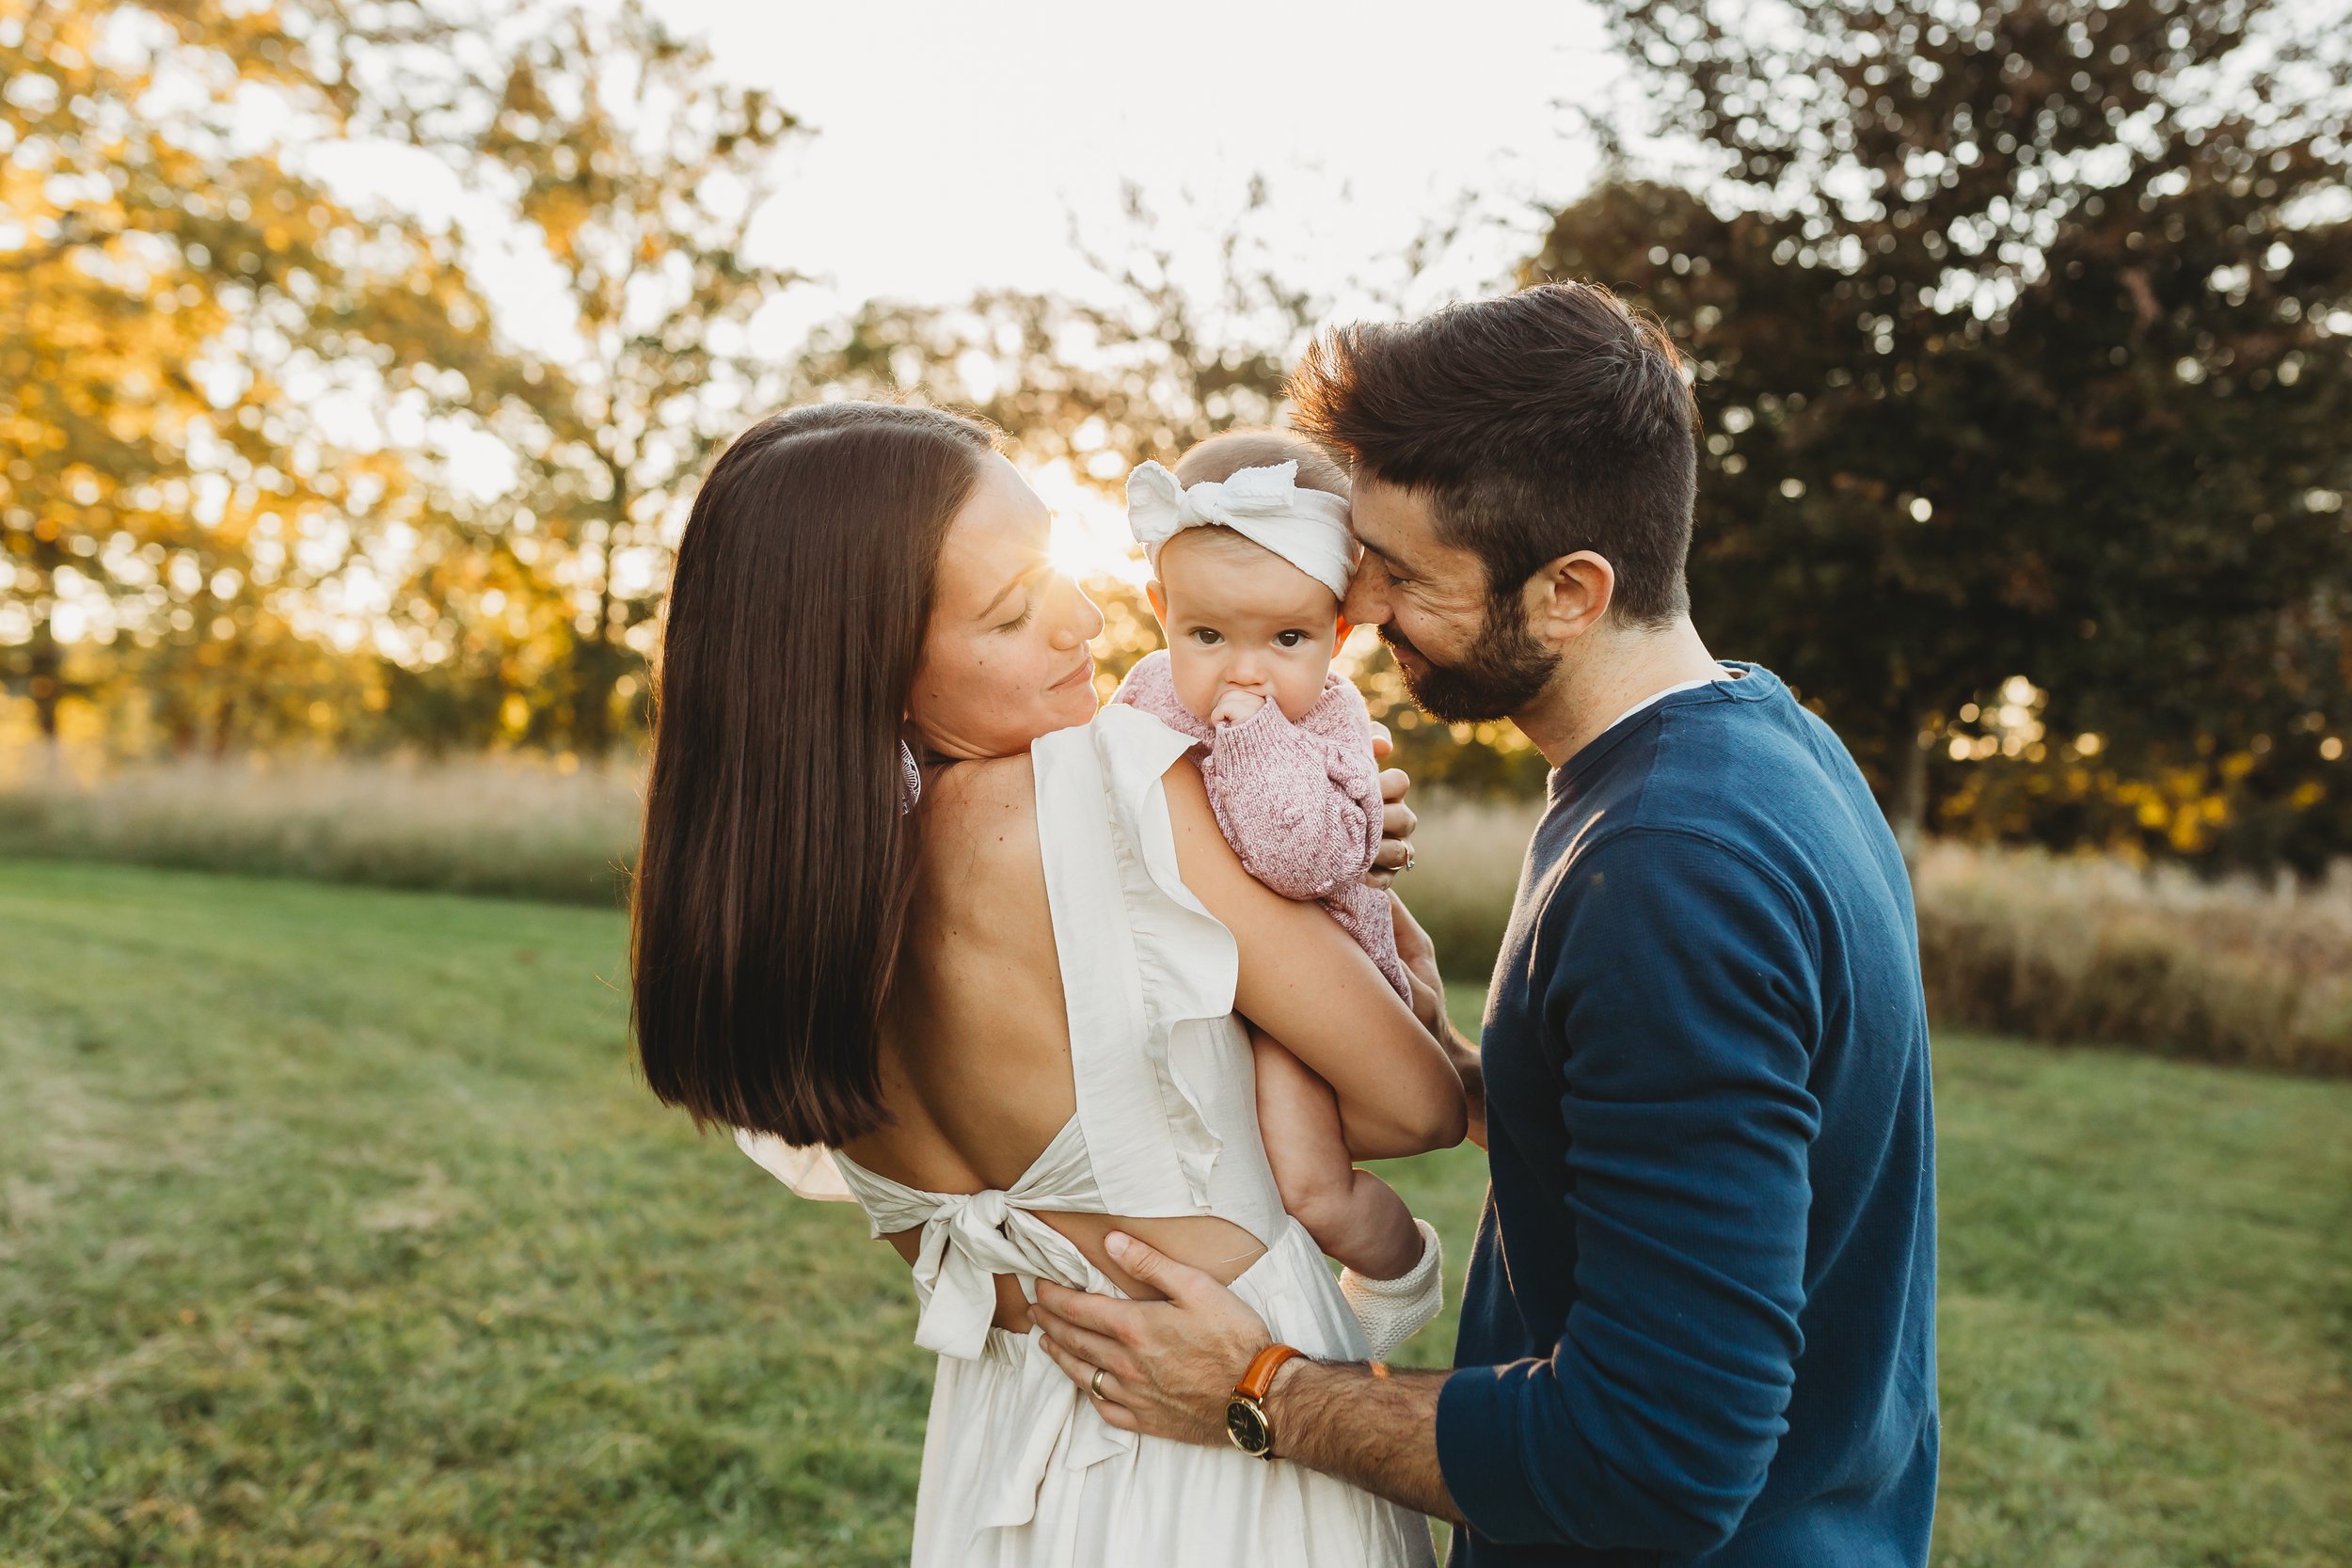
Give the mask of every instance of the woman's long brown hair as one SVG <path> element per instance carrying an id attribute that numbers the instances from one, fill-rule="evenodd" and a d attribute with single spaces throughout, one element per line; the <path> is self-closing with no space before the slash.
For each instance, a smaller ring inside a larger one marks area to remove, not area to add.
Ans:
<path id="1" fill-rule="evenodd" d="M 986 427 L 938 410 L 895 404 L 843 403 L 801 407 L 762 420 L 726 449 L 703 483 L 679 547 L 656 677 L 653 752 L 631 904 L 632 1017 L 641 1066 L 655 1095 L 704 1122 L 774 1133 L 793 1143 L 839 1146 L 884 1120 L 874 1041 L 906 924 L 919 815 L 901 814 L 901 719 L 923 641 L 942 542 L 994 443 Z"/>

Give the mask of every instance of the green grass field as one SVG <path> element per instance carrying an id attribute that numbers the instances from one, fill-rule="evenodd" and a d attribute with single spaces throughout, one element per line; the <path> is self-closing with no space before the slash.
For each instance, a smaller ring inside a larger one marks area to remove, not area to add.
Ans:
<path id="1" fill-rule="evenodd" d="M 66 863 L 0 863 L 0 1564 L 871 1564 L 902 1559 L 929 1382 L 901 1266 L 846 1207 L 800 1203 L 718 1138 L 699 1138 L 634 1084 L 623 1042 L 622 925 L 596 911 Z M 2322 1567 L 2352 1560 L 2352 1085 L 1947 1036 L 1940 1040 L 1946 1463 L 1938 1561 L 1993 1568 Z M 1390 1170 L 1461 1255 L 1481 1196 L 1481 1157 L 1466 1148 Z M 1415 1342 L 1415 1359 L 1443 1358 L 1443 1324 Z"/>

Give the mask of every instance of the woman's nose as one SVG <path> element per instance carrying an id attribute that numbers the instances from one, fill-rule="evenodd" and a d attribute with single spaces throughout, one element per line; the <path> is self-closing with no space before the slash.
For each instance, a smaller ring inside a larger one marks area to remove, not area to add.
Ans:
<path id="1" fill-rule="evenodd" d="M 1101 611 L 1073 581 L 1057 576 L 1050 592 L 1054 594 L 1055 626 L 1052 641 L 1057 648 L 1071 650 L 1092 641 L 1104 628 L 1104 619 Z"/>

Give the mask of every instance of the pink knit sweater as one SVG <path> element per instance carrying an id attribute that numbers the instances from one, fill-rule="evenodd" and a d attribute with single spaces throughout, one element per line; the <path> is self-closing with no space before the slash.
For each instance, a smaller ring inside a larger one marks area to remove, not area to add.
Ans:
<path id="1" fill-rule="evenodd" d="M 1408 978 L 1396 950 L 1388 895 L 1362 882 L 1381 841 L 1382 808 L 1369 715 L 1360 692 L 1335 673 L 1328 674 L 1324 694 L 1296 725 L 1270 700 L 1241 723 L 1216 729 L 1183 706 L 1174 689 L 1168 654 L 1152 652 L 1133 669 L 1112 700 L 1136 705 L 1195 741 L 1208 795 L 1223 834 L 1251 875 L 1282 896 L 1320 901 L 1409 1003 Z"/>

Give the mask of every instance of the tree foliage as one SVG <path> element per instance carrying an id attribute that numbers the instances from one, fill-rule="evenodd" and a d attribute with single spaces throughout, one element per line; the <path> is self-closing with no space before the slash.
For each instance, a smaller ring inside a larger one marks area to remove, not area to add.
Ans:
<path id="1" fill-rule="evenodd" d="M 340 398 L 379 399 L 430 382 L 437 341 L 487 332 L 487 316 L 446 245 L 428 233 L 364 220 L 240 127 L 269 115 L 309 135 L 339 136 L 371 115 L 349 70 L 354 54 L 418 38 L 419 20 L 360 27 L 334 2 L 259 8 L 207 3 L 93 6 L 34 0 L 0 14 L 0 667 L 54 739 L 60 702 L 113 680 L 141 689 L 162 728 L 183 744 L 281 736 L 354 692 L 349 662 L 313 638 L 316 604 L 354 562 L 355 516 L 389 507 L 403 479 L 396 457 L 351 441 L 331 419 Z"/>
<path id="2" fill-rule="evenodd" d="M 501 345 L 511 372 L 472 399 L 472 414 L 514 463 L 514 481 L 487 498 L 451 494 L 442 526 L 424 539 L 408 590 L 415 646 L 440 656 L 414 659 L 405 680 L 424 734 L 479 740 L 508 736 L 602 754 L 629 720 L 683 510 L 709 456 L 781 388 L 777 373 L 749 345 L 753 319 L 796 279 L 790 270 L 757 261 L 752 229 L 768 198 L 771 155 L 800 123 L 765 92 L 726 83 L 705 45 L 676 36 L 632 0 L 614 10 L 581 6 L 548 18 L 507 56 L 476 102 L 458 101 L 439 141 L 466 176 L 501 191 L 543 250 L 563 324 L 554 342 Z M 498 717 L 485 732 L 483 696 Z"/>
<path id="3" fill-rule="evenodd" d="M 1061 459 L 1100 481 L 1117 481 L 1141 457 L 1165 456 L 1229 427 L 1270 424 L 1279 404 L 1290 358 L 1318 324 L 1321 301 L 1286 282 L 1251 232 L 1269 198 L 1263 182 L 1253 182 L 1246 203 L 1216 243 L 1216 274 L 1205 289 L 1188 286 L 1168 224 L 1132 185 L 1124 193 L 1124 225 L 1108 247 L 1081 246 L 1104 287 L 1095 298 L 995 290 L 950 307 L 875 300 L 818 335 L 800 369 L 801 392 L 812 396 L 908 392 L 952 402 L 1005 429 L 1024 457 L 1040 463 Z"/>
<path id="4" fill-rule="evenodd" d="M 1267 236 L 1272 198 L 1258 183 L 1237 214 L 1158 213 L 1131 191 L 1124 227 L 1088 249 L 1101 285 L 1079 295 L 996 290 L 951 306 L 871 302 L 781 357 L 754 351 L 760 313 L 797 280 L 763 237 L 773 156 L 803 128 L 632 0 L 511 14 L 339 0 L 0 0 L 0 675 L 47 734 L 97 714 L 129 745 L 521 744 L 595 756 L 638 731 L 656 611 L 691 488 L 715 449 L 761 411 L 804 397 L 929 397 L 993 419 L 1025 466 L 1112 495 L 1129 467 L 1234 425 L 1279 422 L 1284 371 L 1334 302 L 1293 284 Z M 1781 669 L 1856 747 L 1900 824 L 2309 869 L 2352 847 L 2352 198 L 2345 196 L 2352 52 L 2342 0 L 2291 9 L 2265 0 L 1631 1 L 1610 13 L 1653 119 L 1610 128 L 1610 173 L 1558 214 L 1524 274 L 1605 280 L 1658 312 L 1691 354 L 1706 428 L 1694 594 L 1713 641 Z M 335 198 L 310 152 L 349 141 L 403 142 L 489 203 L 541 285 L 532 323 L 495 322 L 469 269 L 484 235 Z M 1376 649 L 1355 671 L 1421 776 L 1473 787 L 1528 787 L 1541 765 L 1509 726 L 1428 726 Z M 1108 591 L 1113 673 L 1158 641 L 1137 594 Z"/>
<path id="5" fill-rule="evenodd" d="M 1679 183 L 1619 173 L 1562 212 L 1527 273 L 1606 281 L 1665 318 L 1694 360 L 1707 442 L 1693 593 L 1709 633 L 1787 673 L 1861 751 L 1906 827 L 1935 808 L 1947 824 L 2313 864 L 2352 839 L 2339 736 L 2352 725 L 2352 544 L 2342 505 L 2351 457 L 2352 224 L 2344 205 L 2348 102 L 2342 39 L 2241 0 L 2035 0 L 1998 8 L 1949 0 L 1728 8 L 1703 0 L 1652 0 L 1621 10 L 1614 26 L 1651 85 L 1662 132 L 1704 150 L 1703 169 Z"/>
<path id="6" fill-rule="evenodd" d="M 721 82 L 707 49 L 673 36 L 637 4 L 543 13 L 519 33 L 394 6 L 41 3 L 0 17 L 0 417 L 1 661 L 53 736 L 63 699 L 86 694 L 178 747 L 268 744 L 303 734 L 448 746 L 517 738 L 599 753 L 628 720 L 684 495 L 715 447 L 782 383 L 747 347 L 750 321 L 792 277 L 749 260 L 771 152 L 797 122 L 764 94 Z M 309 172 L 301 150 L 350 139 L 409 142 L 499 198 L 546 267 L 557 329 L 532 341 L 498 329 L 467 271 L 468 235 L 396 209 L 353 212 Z"/>

